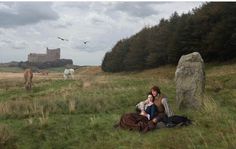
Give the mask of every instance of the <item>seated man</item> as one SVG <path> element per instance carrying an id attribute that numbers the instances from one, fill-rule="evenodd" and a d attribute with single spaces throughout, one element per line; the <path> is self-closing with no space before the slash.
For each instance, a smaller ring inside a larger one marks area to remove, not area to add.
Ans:
<path id="1" fill-rule="evenodd" d="M 166 97 L 162 94 L 161 93 L 160 88 L 156 86 L 153 86 L 151 89 L 151 91 L 153 95 L 155 98 L 154 103 L 158 108 L 158 115 L 154 118 L 151 120 L 155 123 L 162 121 L 163 121 L 163 118 L 168 117 L 174 116 L 173 115 L 173 113 L 167 101 L 167 97 Z"/>

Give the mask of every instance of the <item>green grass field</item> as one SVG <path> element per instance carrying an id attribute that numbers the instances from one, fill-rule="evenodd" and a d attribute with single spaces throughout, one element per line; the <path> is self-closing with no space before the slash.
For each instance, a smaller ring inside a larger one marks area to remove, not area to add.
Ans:
<path id="1" fill-rule="evenodd" d="M 0 66 L 0 72 L 23 72 L 24 70 L 22 68 L 18 67 L 6 67 Z"/>
<path id="2" fill-rule="evenodd" d="M 175 66 L 166 66 L 141 72 L 119 73 L 104 73 L 97 67 L 86 67 L 76 70 L 75 76 L 76 80 L 64 80 L 60 74 L 55 75 L 60 69 L 56 69 L 56 72 L 44 77 L 35 76 L 33 80 L 33 88 L 31 92 L 25 92 L 23 85 L 23 78 L 0 79 L 0 148 L 46 149 L 75 148 L 80 148 L 84 149 L 91 148 L 122 148 L 155 148 L 184 149 L 227 148 L 231 149 L 236 148 L 236 64 L 224 65 L 216 65 L 212 64 L 206 66 L 206 93 L 204 105 L 201 110 L 195 111 L 191 110 L 183 111 L 178 110 L 175 105 L 175 89 L 174 78 Z M 153 85 L 159 85 L 163 93 L 167 95 L 171 106 L 176 114 L 181 115 L 185 115 L 193 120 L 193 125 L 186 127 L 157 129 L 146 134 L 113 128 L 114 124 L 119 121 L 120 116 L 125 113 L 134 111 L 136 103 L 146 98 L 146 94 Z"/>

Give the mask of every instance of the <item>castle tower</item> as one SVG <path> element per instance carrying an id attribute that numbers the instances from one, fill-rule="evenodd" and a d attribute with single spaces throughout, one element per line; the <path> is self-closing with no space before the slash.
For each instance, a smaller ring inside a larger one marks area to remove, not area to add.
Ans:
<path id="1" fill-rule="evenodd" d="M 48 61 L 54 61 L 60 59 L 60 48 L 54 49 L 48 49 L 47 47 L 47 51 Z"/>

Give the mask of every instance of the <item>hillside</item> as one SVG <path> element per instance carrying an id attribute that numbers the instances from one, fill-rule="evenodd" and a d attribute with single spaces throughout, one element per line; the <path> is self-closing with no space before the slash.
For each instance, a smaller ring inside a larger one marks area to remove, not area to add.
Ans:
<path id="1" fill-rule="evenodd" d="M 116 43 L 114 47 L 110 51 L 105 54 L 102 64 L 102 69 L 107 72 L 115 72 L 128 71 L 141 70 L 158 67 L 163 65 L 170 64 L 176 65 L 181 56 L 187 54 L 194 52 L 199 52 L 202 56 L 205 62 L 221 62 L 228 61 L 236 57 L 235 48 L 236 50 L 236 2 L 210 2 L 203 4 L 200 8 L 196 8 L 187 13 L 179 14 L 175 12 L 167 19 L 161 19 L 158 25 L 150 27 L 144 27 L 141 31 L 130 37 L 125 39 L 122 39 Z"/>
<path id="2" fill-rule="evenodd" d="M 206 95 L 204 105 L 200 111 L 180 111 L 175 108 L 175 90 L 174 77 L 175 67 L 170 65 L 158 68 L 137 72 L 107 73 L 102 71 L 100 67 L 86 67 L 76 70 L 75 76 L 75 80 L 64 80 L 61 72 L 52 72 L 47 76 L 43 76 L 39 74 L 35 74 L 33 81 L 33 90 L 30 92 L 26 92 L 23 87 L 23 82 L 22 73 L 12 73 L 12 75 L 0 75 L 0 148 L 106 148 L 173 148 L 177 149 L 190 148 L 234 148 L 236 145 L 236 108 L 236 64 L 226 64 L 222 65 L 214 64 L 207 64 L 206 69 Z M 181 128 L 168 128 L 158 129 L 152 132 L 146 134 L 142 134 L 135 132 L 114 129 L 113 126 L 119 119 L 122 114 L 133 111 L 137 102 L 146 98 L 146 94 L 152 85 L 159 85 L 161 89 L 169 98 L 169 102 L 175 113 L 181 115 L 185 115 L 193 120 L 193 125 Z"/>

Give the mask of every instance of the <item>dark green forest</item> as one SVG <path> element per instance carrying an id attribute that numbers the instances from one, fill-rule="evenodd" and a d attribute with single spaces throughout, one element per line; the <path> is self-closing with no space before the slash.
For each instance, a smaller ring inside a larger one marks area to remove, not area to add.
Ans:
<path id="1" fill-rule="evenodd" d="M 205 62 L 223 62 L 236 58 L 236 2 L 210 2 L 208 3 L 204 3 L 200 8 L 195 8 L 187 13 L 182 14 L 180 15 L 175 12 L 167 19 L 161 19 L 159 24 L 151 27 L 145 27 L 139 32 L 129 38 L 118 41 L 114 47 L 110 51 L 105 54 L 102 64 L 102 70 L 108 72 L 115 72 L 141 70 L 158 67 L 159 66 L 169 64 L 177 64 L 179 59 L 182 55 L 194 52 L 199 52 L 202 56 Z"/>

